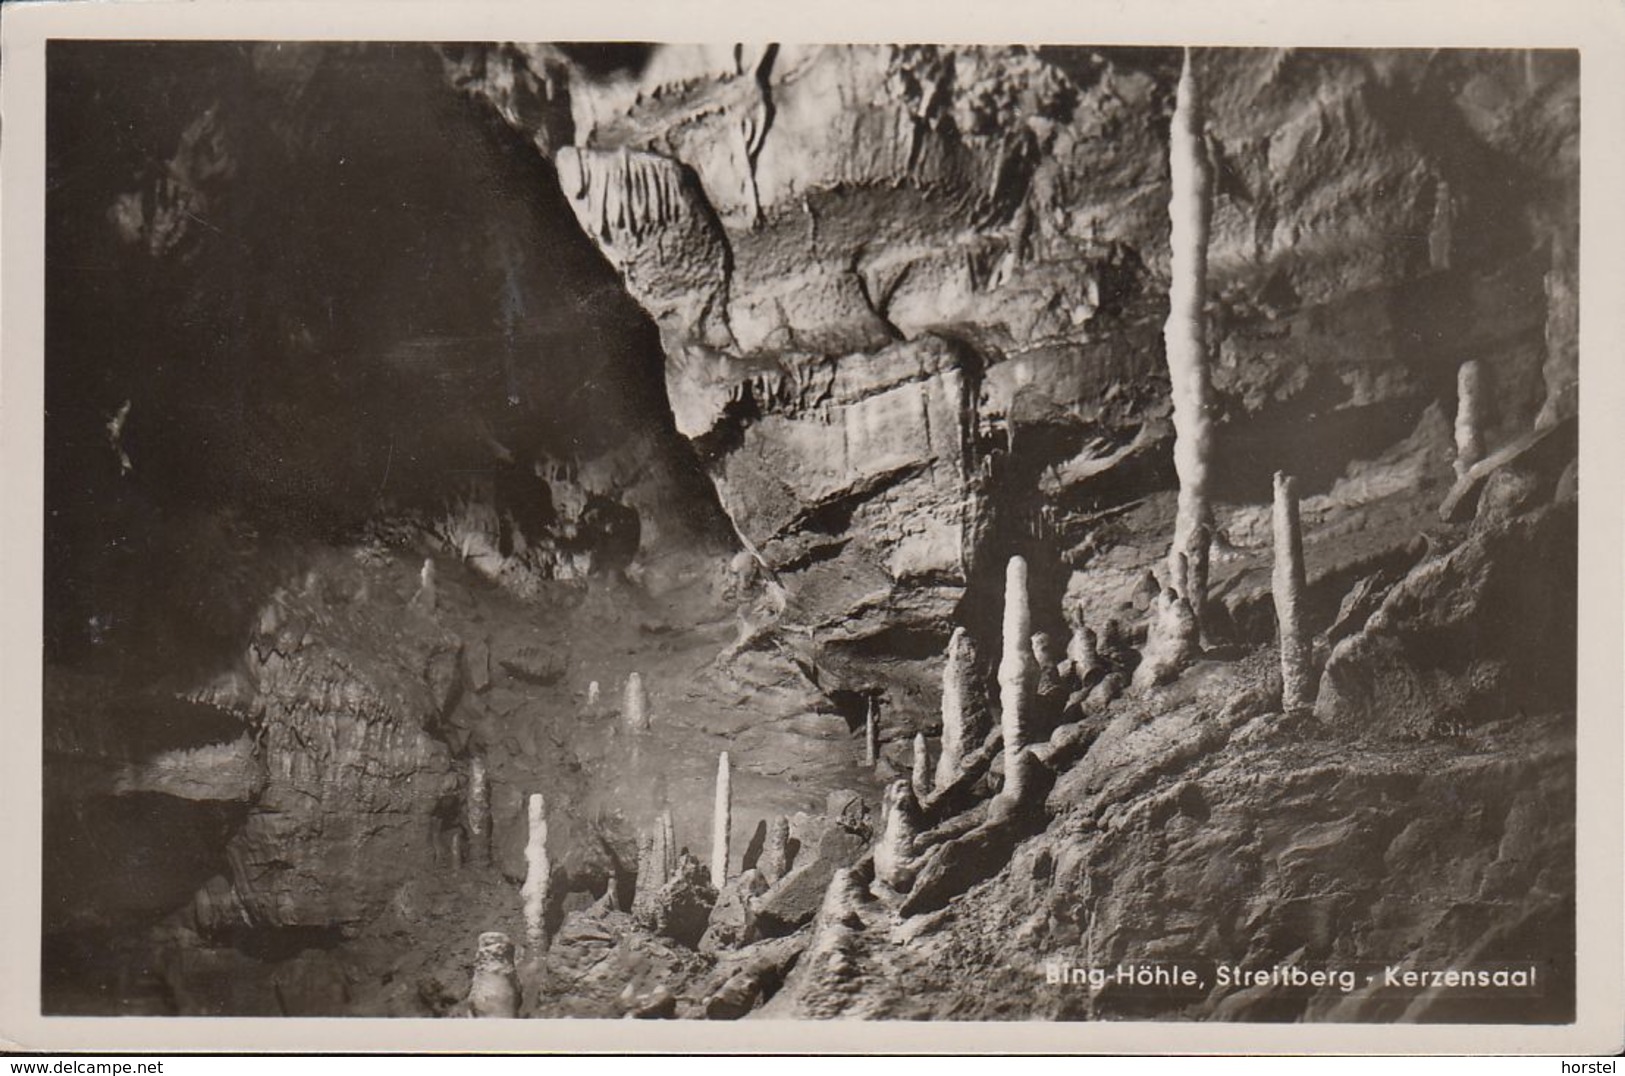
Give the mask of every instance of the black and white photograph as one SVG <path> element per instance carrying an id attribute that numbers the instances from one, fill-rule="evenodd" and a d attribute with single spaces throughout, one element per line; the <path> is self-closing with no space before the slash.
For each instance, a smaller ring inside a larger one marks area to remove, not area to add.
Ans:
<path id="1" fill-rule="evenodd" d="M 1581 697 L 1582 505 L 1594 495 L 1617 507 L 1619 476 L 1581 462 L 1581 304 L 1615 302 L 1581 281 L 1581 49 L 1086 43 L 1070 23 L 1054 42 L 850 43 L 600 40 L 52 39 L 44 43 L 43 476 L 39 730 L 38 982 L 38 1016 L 1404 1025 L 1574 1025 L 1579 1009 L 1580 756 Z"/>

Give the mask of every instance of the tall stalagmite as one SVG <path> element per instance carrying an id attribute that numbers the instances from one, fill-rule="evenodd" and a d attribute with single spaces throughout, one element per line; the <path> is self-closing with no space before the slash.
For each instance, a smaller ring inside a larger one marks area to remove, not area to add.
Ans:
<path id="1" fill-rule="evenodd" d="M 550 894 L 551 865 L 547 849 L 547 828 L 545 800 L 541 793 L 533 793 L 528 797 L 527 808 L 528 833 L 525 854 L 527 873 L 521 891 L 526 932 L 527 959 L 536 959 L 546 946 L 545 917 Z"/>
<path id="2" fill-rule="evenodd" d="M 1186 49 L 1170 133 L 1170 310 L 1164 331 L 1175 431 L 1174 462 L 1179 481 L 1178 505 L 1168 567 L 1171 580 L 1188 577 L 1183 584 L 1175 583 L 1201 622 L 1206 601 L 1209 543 L 1212 532 L 1212 513 L 1208 490 L 1212 443 L 1212 388 L 1203 310 L 1211 219 L 1212 170 L 1204 139 L 1203 107 L 1194 75 L 1191 51 Z M 1183 570 L 1178 565 L 1179 555 L 1189 558 Z"/>
<path id="3" fill-rule="evenodd" d="M 731 766 L 728 752 L 722 752 L 719 757 L 716 780 L 712 840 L 712 854 L 710 872 L 712 884 L 720 891 L 727 883 L 730 855 L 731 807 Z"/>
<path id="4" fill-rule="evenodd" d="M 1273 597 L 1277 616 L 1283 688 L 1282 711 L 1297 714 L 1313 707 L 1314 693 L 1310 648 L 1302 613 L 1305 572 L 1296 481 L 1284 472 L 1276 472 L 1274 479 L 1273 533 L 1274 537 Z"/>
<path id="5" fill-rule="evenodd" d="M 1031 642 L 1032 637 L 1027 564 L 1021 556 L 1011 557 L 1007 567 L 1002 637 L 1003 649 L 998 673 L 1007 790 L 1020 792 L 1010 786 L 1018 771 L 1017 757 L 1031 741 L 1030 714 L 1037 678 L 1037 669 Z"/>

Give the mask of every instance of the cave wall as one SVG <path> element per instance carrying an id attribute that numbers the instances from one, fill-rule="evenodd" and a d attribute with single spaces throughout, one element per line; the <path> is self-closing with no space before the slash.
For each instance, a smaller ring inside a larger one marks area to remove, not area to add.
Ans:
<path id="1" fill-rule="evenodd" d="M 853 653 L 865 660 L 941 644 L 952 621 L 987 617 L 1003 556 L 1022 549 L 1085 571 L 1102 546 L 1099 516 L 1174 484 L 1161 331 L 1167 285 L 1166 141 L 1177 50 L 894 46 L 658 46 L 606 53 L 587 47 L 503 47 L 465 83 L 551 155 L 576 218 L 660 328 L 668 392 L 679 430 L 697 446 L 739 535 L 790 591 L 789 621 L 814 633 L 816 659 L 839 676 Z M 1195 72 L 1209 98 L 1208 145 L 1218 174 L 1209 283 L 1221 500 L 1243 505 L 1267 501 L 1270 472 L 1291 460 L 1311 495 L 1413 434 L 1430 404 L 1453 411 L 1455 366 L 1471 356 L 1488 367 L 1497 435 L 1525 428 L 1546 399 L 1547 328 L 1547 292 L 1574 279 L 1572 232 L 1577 196 L 1577 60 L 1573 53 L 1200 49 Z M 515 102 L 523 85 L 571 116 L 544 129 Z"/>

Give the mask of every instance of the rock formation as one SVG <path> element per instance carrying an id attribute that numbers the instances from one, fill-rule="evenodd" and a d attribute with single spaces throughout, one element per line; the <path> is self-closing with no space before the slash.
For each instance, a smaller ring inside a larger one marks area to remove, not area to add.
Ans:
<path id="1" fill-rule="evenodd" d="M 788 818 L 782 815 L 774 817 L 767 830 L 762 851 L 758 860 L 757 868 L 766 882 L 770 885 L 780 880 L 790 867 L 789 849 L 790 831 Z"/>

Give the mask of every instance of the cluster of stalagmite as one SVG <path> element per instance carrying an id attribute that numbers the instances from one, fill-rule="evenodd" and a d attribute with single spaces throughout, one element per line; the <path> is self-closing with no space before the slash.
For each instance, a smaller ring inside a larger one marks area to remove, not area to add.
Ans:
<path id="1" fill-rule="evenodd" d="M 1274 544 L 1273 595 L 1278 624 L 1279 643 L 1283 688 L 1283 710 L 1288 713 L 1304 712 L 1313 707 L 1314 687 L 1309 638 L 1304 625 L 1302 608 L 1305 575 L 1296 481 L 1289 475 L 1277 471 L 1274 477 L 1273 529 Z"/>
<path id="2" fill-rule="evenodd" d="M 1006 794 L 1018 798 L 1023 795 L 1020 779 L 1024 771 L 1020 758 L 1031 741 L 1030 710 L 1037 682 L 1037 670 L 1031 643 L 1032 635 L 1027 563 L 1021 556 L 1011 557 L 1007 565 L 1003 623 L 1003 649 L 998 673 L 1003 738 Z"/>
<path id="3" fill-rule="evenodd" d="M 1133 677 L 1134 686 L 1144 689 L 1168 683 L 1200 653 L 1200 634 L 1197 617 L 1190 603 L 1173 586 L 1167 586 L 1154 600 L 1147 628 L 1147 639 Z"/>
<path id="4" fill-rule="evenodd" d="M 528 796 L 527 809 L 528 832 L 525 853 L 527 872 L 521 891 L 528 955 L 527 959 L 534 959 L 545 949 L 547 942 L 545 923 L 546 911 L 550 896 L 551 865 L 547 849 L 547 826 L 545 798 L 540 792 Z"/>
<path id="5" fill-rule="evenodd" d="M 730 839 L 732 808 L 731 775 L 730 758 L 728 752 L 722 752 L 719 757 L 716 780 L 712 838 L 712 855 L 710 873 L 712 885 L 719 890 L 727 883 L 730 856 Z"/>
<path id="6" fill-rule="evenodd" d="M 634 671 L 628 675 L 624 689 L 623 710 L 624 723 L 629 730 L 635 732 L 644 732 L 651 728 L 650 705 L 649 697 L 640 673 Z"/>
<path id="7" fill-rule="evenodd" d="M 1206 601 L 1209 540 L 1212 532 L 1209 476 L 1213 437 L 1212 422 L 1213 395 L 1203 312 L 1211 219 L 1212 170 L 1204 139 L 1202 102 L 1194 75 L 1191 50 L 1185 50 L 1170 133 L 1170 310 L 1164 331 L 1175 431 L 1174 459 L 1179 485 L 1174 533 L 1169 556 L 1169 574 L 1200 621 Z M 1185 555 L 1188 565 L 1176 570 L 1177 557 Z"/>

